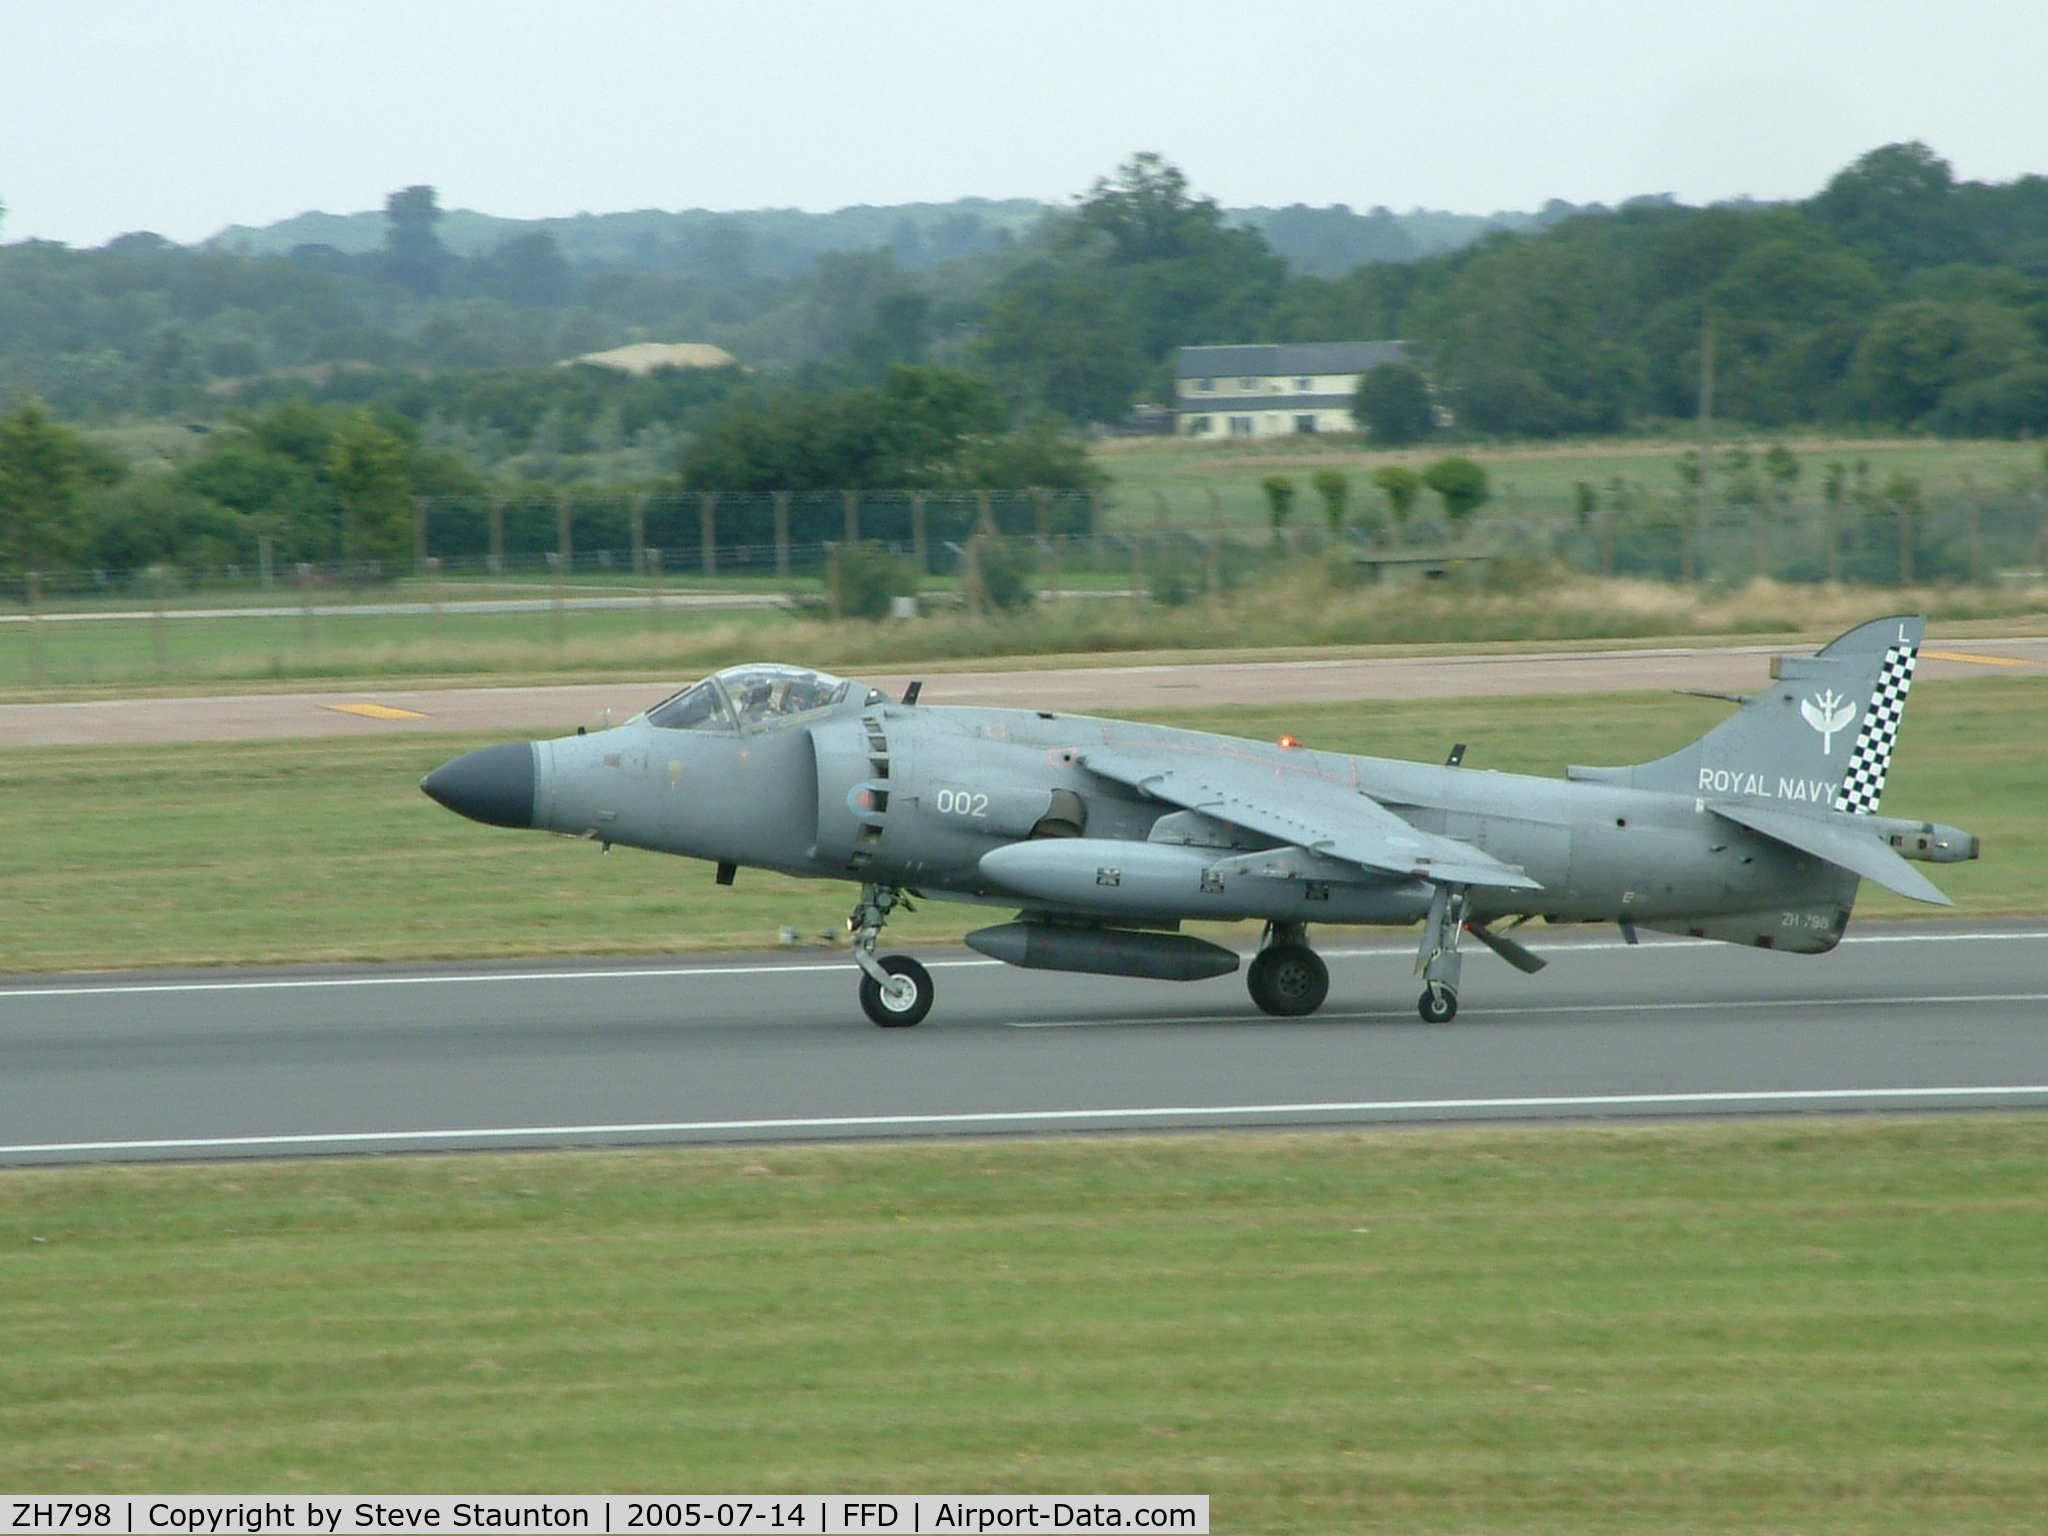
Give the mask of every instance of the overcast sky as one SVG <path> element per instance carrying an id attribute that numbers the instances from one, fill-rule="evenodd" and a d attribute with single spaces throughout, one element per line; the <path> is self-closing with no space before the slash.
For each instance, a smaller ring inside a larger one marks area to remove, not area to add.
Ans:
<path id="1" fill-rule="evenodd" d="M 0 237 L 91 244 L 140 228 L 190 242 L 229 224 L 379 207 L 388 190 L 425 181 L 450 205 L 521 217 L 640 208 L 834 207 L 985 195 L 1069 199 L 1136 149 L 1160 150 L 1226 205 L 1341 202 L 1477 212 L 1672 191 L 1684 199 L 1805 196 L 1854 156 L 1883 142 L 1920 137 L 1979 180 L 2048 170 L 2048 6 L 2037 1 L 1605 0 L 1350 0 L 879 0 L 834 4 L 773 0 L 0 0 Z"/>

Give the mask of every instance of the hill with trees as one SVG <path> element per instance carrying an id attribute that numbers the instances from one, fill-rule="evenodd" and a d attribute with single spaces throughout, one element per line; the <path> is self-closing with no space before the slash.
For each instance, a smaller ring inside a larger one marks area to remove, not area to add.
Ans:
<path id="1" fill-rule="evenodd" d="M 1067 209 L 1001 204 L 812 215 L 629 215 L 493 227 L 441 210 L 431 187 L 394 192 L 371 243 L 359 216 L 334 229 L 308 215 L 282 253 L 243 233 L 193 250 L 141 233 L 84 252 L 34 240 L 0 247 L 0 389 L 26 390 L 72 421 L 176 416 L 207 421 L 290 397 L 384 409 L 483 461 L 584 441 L 670 458 L 695 429 L 693 414 L 732 385 L 694 384 L 629 397 L 550 364 L 639 339 L 717 341 L 766 380 L 809 391 L 881 387 L 892 365 L 938 365 L 977 374 L 998 389 L 1014 415 L 1113 423 L 1137 400 L 1167 398 L 1175 347 L 1220 342 L 1404 338 L 1461 431 L 1529 437 L 1611 432 L 1693 411 L 1704 320 L 1716 334 L 1719 411 L 1760 428 L 1839 422 L 1972 435 L 2048 431 L 2048 178 L 1965 183 L 1924 144 L 1896 144 L 1866 154 L 1804 203 L 1696 208 L 1653 197 L 1612 209 L 1554 206 L 1457 248 L 1426 251 L 1421 217 L 1310 209 L 1224 210 L 1158 156 L 1137 156 Z M 1432 238 L 1452 243 L 1475 230 L 1441 226 Z"/>

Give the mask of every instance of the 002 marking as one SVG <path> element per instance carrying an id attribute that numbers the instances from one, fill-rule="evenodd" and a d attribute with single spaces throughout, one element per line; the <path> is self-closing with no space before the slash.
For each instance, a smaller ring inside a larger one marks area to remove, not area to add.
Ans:
<path id="1" fill-rule="evenodd" d="M 986 793 L 958 790 L 939 789 L 934 796 L 934 807 L 940 814 L 952 814 L 973 817 L 986 817 L 989 797 Z"/>

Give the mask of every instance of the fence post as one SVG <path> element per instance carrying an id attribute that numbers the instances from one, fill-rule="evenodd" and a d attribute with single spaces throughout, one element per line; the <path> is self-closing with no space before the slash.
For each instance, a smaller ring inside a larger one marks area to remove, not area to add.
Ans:
<path id="1" fill-rule="evenodd" d="M 440 576 L 442 562 L 438 557 L 423 557 L 424 574 L 429 578 L 430 638 L 437 647 L 442 636 L 442 594 Z"/>
<path id="2" fill-rule="evenodd" d="M 824 546 L 826 559 L 825 582 L 829 617 L 837 622 L 842 616 L 839 545 L 832 541 L 827 541 Z"/>
<path id="3" fill-rule="evenodd" d="M 987 490 L 976 490 L 975 495 L 977 514 L 975 528 L 966 545 L 966 575 L 969 587 L 970 615 L 976 618 L 981 617 L 991 605 L 982 569 L 982 553 L 988 539 L 996 534 L 990 494 Z"/>
<path id="4" fill-rule="evenodd" d="M 1904 499 L 1899 499 L 1895 503 L 1899 534 L 1899 584 L 1902 589 L 1912 586 L 1913 581 L 1912 514 L 1910 503 Z"/>
<path id="5" fill-rule="evenodd" d="M 160 679 L 167 676 L 167 623 L 165 609 L 165 570 L 161 564 L 154 564 L 148 568 L 152 594 L 153 631 L 156 671 Z"/>
<path id="6" fill-rule="evenodd" d="M 1104 553 L 1101 523 L 1102 503 L 1102 492 L 1096 488 L 1091 488 L 1089 492 L 1089 517 L 1088 530 L 1094 558 L 1099 567 Z"/>
<path id="7" fill-rule="evenodd" d="M 920 577 L 930 576 L 928 553 L 926 514 L 924 495 L 923 491 L 912 491 L 911 496 L 911 509 L 913 553 L 917 571 Z"/>
<path id="8" fill-rule="evenodd" d="M 573 557 L 570 498 L 563 496 L 558 498 L 558 543 L 553 580 L 552 623 L 554 640 L 559 646 L 565 638 L 565 582 Z"/>
<path id="9" fill-rule="evenodd" d="M 788 491 L 776 491 L 772 498 L 775 547 L 776 573 L 778 580 L 788 580 L 790 573 L 791 560 L 789 516 L 790 497 Z"/>
<path id="10" fill-rule="evenodd" d="M 646 572 L 649 578 L 649 611 L 651 632 L 659 632 L 662 625 L 662 551 L 657 546 L 644 550 Z"/>
<path id="11" fill-rule="evenodd" d="M 27 573 L 25 594 L 29 620 L 30 646 L 30 672 L 32 684 L 40 686 L 43 680 L 40 645 L 41 601 L 41 580 L 39 572 L 31 571 Z"/>
<path id="12" fill-rule="evenodd" d="M 422 496 L 414 498 L 413 551 L 416 577 L 425 575 L 428 555 L 428 521 L 431 498 Z"/>
<path id="13" fill-rule="evenodd" d="M 1208 596 L 1213 601 L 1220 601 L 1222 596 L 1221 553 L 1223 540 L 1225 536 L 1221 522 L 1213 522 L 1205 542 L 1205 583 Z"/>
<path id="14" fill-rule="evenodd" d="M 1969 553 L 1971 582 L 1973 586 L 1983 586 L 1985 578 L 1981 526 L 1981 514 L 1980 499 L 1973 475 L 1966 474 L 1967 537 Z"/>
<path id="15" fill-rule="evenodd" d="M 716 576 L 717 570 L 715 510 L 717 502 L 717 493 L 705 492 L 700 494 L 700 537 L 702 572 L 707 578 Z"/>
<path id="16" fill-rule="evenodd" d="M 489 550 L 487 563 L 489 572 L 494 575 L 502 575 L 504 568 L 504 501 L 502 497 L 493 497 L 490 501 L 488 511 Z"/>
<path id="17" fill-rule="evenodd" d="M 844 539 L 845 547 L 850 549 L 858 546 L 861 537 L 860 520 L 859 493 L 855 490 L 849 489 L 843 492 L 845 526 Z"/>
<path id="18" fill-rule="evenodd" d="M 1058 576 L 1058 556 L 1052 552 L 1051 537 L 1050 492 L 1043 488 L 1032 488 L 1034 536 L 1038 554 L 1039 578 L 1053 595 L 1057 596 Z M 1051 562 L 1049 576 L 1045 565 L 1048 558 Z"/>
<path id="19" fill-rule="evenodd" d="M 650 494 L 643 490 L 634 495 L 631 510 L 631 554 L 633 574 L 637 577 L 645 573 L 646 544 L 645 539 L 645 514 Z"/>
<path id="20" fill-rule="evenodd" d="M 309 562 L 300 561 L 296 566 L 296 578 L 300 601 L 301 619 L 301 635 L 303 648 L 310 654 L 314 648 L 315 638 L 311 595 L 313 568 Z"/>
<path id="21" fill-rule="evenodd" d="M 1824 540 L 1828 583 L 1839 587 L 1841 580 L 1840 533 L 1839 520 L 1841 503 L 1832 493 L 1824 506 Z"/>
<path id="22" fill-rule="evenodd" d="M 275 581 L 275 554 L 273 537 L 268 535 L 259 536 L 259 567 L 260 585 L 266 591 L 274 589 Z"/>

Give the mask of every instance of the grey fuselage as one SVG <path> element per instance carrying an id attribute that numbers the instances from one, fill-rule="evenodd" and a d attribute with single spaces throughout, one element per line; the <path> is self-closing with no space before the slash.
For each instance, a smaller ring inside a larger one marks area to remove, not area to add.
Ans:
<path id="1" fill-rule="evenodd" d="M 1103 748 L 1135 749 L 1180 764 L 1216 754 L 1272 773 L 1275 802 L 1309 778 L 1361 791 L 1421 831 L 1454 837 L 1527 874 L 1541 889 L 1472 888 L 1476 920 L 1528 913 L 1557 922 L 1617 922 L 1811 953 L 1837 943 L 1858 889 L 1855 875 L 1724 820 L 1694 795 L 1322 752 L 1157 726 L 1049 712 L 895 704 L 856 683 L 843 704 L 728 730 L 667 730 L 643 715 L 616 728 L 534 744 L 533 827 L 567 835 L 799 875 L 871 883 L 1068 919 L 1147 927 L 1201 919 L 1344 924 L 1411 924 L 1430 908 L 1430 882 L 1323 858 L 1092 774 L 1075 756 Z M 1029 853 L 997 854 L 1025 842 Z"/>

